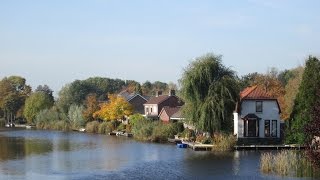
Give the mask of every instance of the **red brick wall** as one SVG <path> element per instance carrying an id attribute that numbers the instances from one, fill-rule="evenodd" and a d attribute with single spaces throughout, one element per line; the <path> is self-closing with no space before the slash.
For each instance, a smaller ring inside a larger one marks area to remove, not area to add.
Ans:
<path id="1" fill-rule="evenodd" d="M 164 110 L 159 116 L 160 116 L 159 119 L 166 122 L 169 122 L 170 118 Z"/>

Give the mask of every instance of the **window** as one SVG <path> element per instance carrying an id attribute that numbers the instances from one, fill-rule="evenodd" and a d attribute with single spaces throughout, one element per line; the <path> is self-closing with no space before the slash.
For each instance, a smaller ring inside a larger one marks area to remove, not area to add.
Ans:
<path id="1" fill-rule="evenodd" d="M 272 120 L 272 132 L 271 133 L 272 137 L 277 137 L 277 120 Z"/>
<path id="2" fill-rule="evenodd" d="M 153 112 L 151 107 L 150 110 L 151 114 Z"/>
<path id="3" fill-rule="evenodd" d="M 265 137 L 270 137 L 270 120 L 265 120 L 265 128 L 264 133 L 265 131 Z"/>
<path id="4" fill-rule="evenodd" d="M 262 111 L 263 107 L 262 101 L 256 101 L 256 112 L 262 112 L 263 110 Z"/>
<path id="5" fill-rule="evenodd" d="M 147 106 L 146 110 L 147 114 L 149 112 L 149 108 Z"/>

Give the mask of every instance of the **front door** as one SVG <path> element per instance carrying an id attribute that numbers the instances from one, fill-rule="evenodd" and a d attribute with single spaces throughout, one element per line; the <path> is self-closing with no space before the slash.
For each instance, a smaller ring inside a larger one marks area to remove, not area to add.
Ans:
<path id="1" fill-rule="evenodd" d="M 259 124 L 257 119 L 246 119 L 248 120 L 244 120 L 244 136 L 247 137 L 258 137 L 259 135 Z"/>

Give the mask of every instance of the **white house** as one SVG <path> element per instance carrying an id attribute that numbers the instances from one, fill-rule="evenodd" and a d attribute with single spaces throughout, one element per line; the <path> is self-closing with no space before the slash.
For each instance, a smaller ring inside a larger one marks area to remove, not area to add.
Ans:
<path id="1" fill-rule="evenodd" d="M 251 141 L 257 141 L 261 143 L 269 141 L 273 142 L 279 140 L 280 140 L 280 114 L 281 112 L 279 104 L 276 98 L 270 96 L 264 89 L 257 86 L 252 86 L 244 89 L 240 94 L 240 102 L 238 102 L 237 107 L 234 113 L 234 133 L 237 137 L 238 141 L 242 141 L 246 142 Z"/>

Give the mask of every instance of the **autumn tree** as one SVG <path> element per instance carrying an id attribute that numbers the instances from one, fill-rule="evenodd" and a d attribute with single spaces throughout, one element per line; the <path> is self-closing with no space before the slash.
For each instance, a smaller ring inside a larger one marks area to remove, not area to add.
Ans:
<path id="1" fill-rule="evenodd" d="M 68 112 L 70 105 L 74 104 L 77 105 L 83 105 L 87 96 L 92 93 L 96 94 L 98 102 L 99 101 L 106 101 L 107 99 L 108 98 L 104 95 L 110 93 L 115 93 L 121 90 L 125 85 L 125 81 L 118 79 L 113 79 L 98 77 L 93 77 L 85 80 L 76 80 L 69 84 L 63 87 L 59 93 L 59 97 L 57 101 L 57 104 L 59 108 L 60 108 L 66 113 Z"/>
<path id="2" fill-rule="evenodd" d="M 286 134 L 286 141 L 289 143 L 295 143 L 304 144 L 306 139 L 306 135 L 304 131 L 305 126 L 310 123 L 311 119 L 311 112 L 317 100 L 320 98 L 317 92 L 320 88 L 320 62 L 317 58 L 313 56 L 309 56 L 309 58 L 307 59 L 304 72 L 302 76 L 302 80 L 295 100 L 292 112 L 290 116 L 289 123 L 290 121 L 288 130 Z"/>
<path id="3" fill-rule="evenodd" d="M 213 54 L 207 54 L 207 55 L 196 58 L 184 71 L 182 78 L 180 79 L 181 87 L 180 93 L 185 103 L 184 110 L 183 112 L 186 119 L 194 123 L 198 129 L 212 133 L 222 131 L 231 130 L 232 122 L 232 114 L 239 95 L 239 91 L 235 73 L 231 70 L 223 65 L 221 61 L 221 56 L 217 56 Z"/>
<path id="4" fill-rule="evenodd" d="M 242 82 L 239 84 L 243 87 L 252 86 L 256 85 L 260 87 L 266 91 L 270 96 L 277 98 L 278 101 L 282 112 L 281 115 L 281 119 L 286 119 L 289 117 L 289 113 L 288 115 L 285 110 L 286 108 L 285 98 L 284 97 L 286 93 L 285 88 L 282 84 L 280 80 L 278 78 L 279 73 L 277 69 L 275 68 L 270 68 L 266 74 L 252 73 L 242 77 Z"/>
<path id="5" fill-rule="evenodd" d="M 93 114 L 99 110 L 99 104 L 97 100 L 97 95 L 95 94 L 90 94 L 86 97 L 85 104 L 84 102 L 85 109 L 83 111 L 83 115 L 85 119 L 87 122 L 92 121 L 94 120 L 93 115 Z"/>
<path id="6" fill-rule="evenodd" d="M 114 94 L 109 94 L 108 96 L 109 102 L 107 103 L 103 103 L 100 108 L 101 109 L 93 114 L 94 118 L 99 118 L 103 120 L 115 120 L 124 119 L 126 115 L 127 116 L 131 115 L 133 113 L 133 109 L 132 105 L 127 102 L 123 97 L 118 96 Z"/>
<path id="7" fill-rule="evenodd" d="M 48 94 L 42 91 L 41 91 L 31 94 L 26 100 L 24 110 L 24 115 L 29 123 L 34 123 L 35 118 L 40 111 L 44 109 L 48 109 L 52 107 L 54 102 Z"/>

